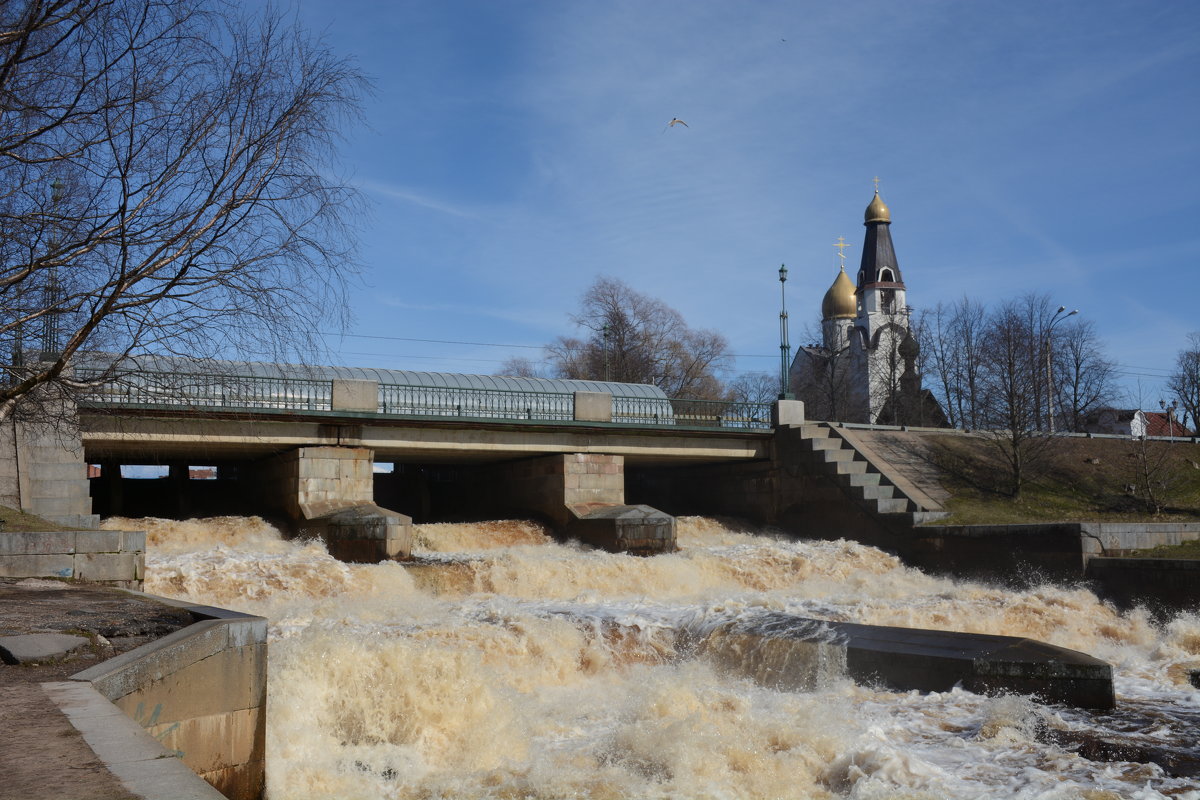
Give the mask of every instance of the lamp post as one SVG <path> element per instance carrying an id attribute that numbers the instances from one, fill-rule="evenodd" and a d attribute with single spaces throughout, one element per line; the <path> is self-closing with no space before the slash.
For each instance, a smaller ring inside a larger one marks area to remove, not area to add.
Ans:
<path id="1" fill-rule="evenodd" d="M 610 381 L 609 343 L 610 327 L 608 323 L 605 323 L 602 328 L 603 336 L 604 375 L 605 382 Z"/>
<path id="2" fill-rule="evenodd" d="M 793 395 L 789 390 L 790 346 L 788 338 L 788 317 L 786 309 L 786 300 L 785 285 L 787 278 L 787 271 L 786 266 L 781 264 L 778 272 L 781 289 L 780 336 L 781 363 L 780 382 L 780 399 L 793 399 Z"/>
<path id="3" fill-rule="evenodd" d="M 1174 438 L 1173 423 L 1174 422 L 1173 415 L 1179 404 L 1177 399 L 1168 405 L 1161 398 L 1159 403 L 1165 415 L 1168 426 L 1168 438 Z"/>
<path id="4" fill-rule="evenodd" d="M 1047 402 L 1048 430 L 1050 434 L 1054 433 L 1053 387 L 1052 376 L 1052 355 L 1051 338 L 1055 325 L 1069 317 L 1079 313 L 1077 308 L 1064 315 L 1065 306 L 1060 306 L 1047 327 L 1045 339 L 1047 370 Z"/>

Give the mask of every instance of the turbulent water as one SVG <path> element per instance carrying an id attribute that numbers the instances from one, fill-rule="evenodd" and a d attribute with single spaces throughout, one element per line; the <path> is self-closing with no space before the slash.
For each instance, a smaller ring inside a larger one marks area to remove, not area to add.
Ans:
<path id="1" fill-rule="evenodd" d="M 1142 612 L 1118 613 L 1085 590 L 1050 587 L 1019 591 L 930 577 L 875 549 L 844 541 L 791 541 L 697 517 L 679 519 L 679 553 L 645 558 L 597 552 L 555 543 L 538 526 L 521 522 L 416 526 L 415 564 L 346 565 L 330 558 L 320 543 L 287 541 L 254 517 L 184 521 L 110 519 L 106 526 L 144 528 L 149 532 L 146 591 L 264 615 L 270 619 L 268 785 L 270 798 L 1079 798 L 1200 798 L 1200 777 L 1171 777 L 1153 762 L 1088 760 L 1072 742 L 1091 735 L 1142 749 L 1194 750 L 1200 729 L 1200 692 L 1188 684 L 1187 669 L 1200 667 L 1200 614 L 1185 614 L 1159 625 Z M 686 637 L 767 610 L 832 620 L 1025 636 L 1089 653 L 1113 664 L 1119 708 L 1108 715 L 1040 705 L 1020 696 L 988 698 L 961 691 L 926 695 L 880 691 L 836 677 L 812 692 L 779 692 L 722 671 L 680 649 Z"/>

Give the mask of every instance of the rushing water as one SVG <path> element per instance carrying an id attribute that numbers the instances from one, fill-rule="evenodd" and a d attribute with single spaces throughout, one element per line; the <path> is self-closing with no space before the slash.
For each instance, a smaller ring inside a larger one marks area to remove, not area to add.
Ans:
<path id="1" fill-rule="evenodd" d="M 1200 798 L 1200 777 L 1171 777 L 1153 762 L 1088 760 L 1071 741 L 1094 736 L 1140 748 L 1195 749 L 1200 729 L 1200 692 L 1188 684 L 1187 669 L 1200 667 L 1200 614 L 1184 614 L 1158 626 L 1144 612 L 1118 613 L 1085 590 L 1046 586 L 1021 592 L 930 577 L 875 549 L 844 541 L 793 541 L 731 528 L 706 518 L 679 519 L 679 553 L 645 558 L 597 552 L 555 543 L 537 526 L 521 522 L 416 526 L 415 564 L 346 565 L 331 558 L 318 542 L 290 542 L 255 517 L 183 521 L 110 519 L 105 526 L 145 528 L 149 533 L 146 591 L 264 615 L 270 619 L 268 779 L 270 798 L 1081 798 Z M 834 620 L 1027 636 L 1092 654 L 1113 664 L 1119 708 L 1108 715 L 1040 705 L 1020 696 L 990 698 L 959 691 L 926 695 L 880 691 L 835 678 L 813 692 L 775 692 L 681 652 L 679 631 L 699 632 L 764 610 Z"/>

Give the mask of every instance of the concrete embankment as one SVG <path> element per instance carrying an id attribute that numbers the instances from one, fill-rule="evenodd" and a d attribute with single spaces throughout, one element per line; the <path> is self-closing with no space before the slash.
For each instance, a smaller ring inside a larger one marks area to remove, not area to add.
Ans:
<path id="1" fill-rule="evenodd" d="M 1170 559 L 1095 557 L 1087 561 L 1086 574 L 1101 596 L 1122 606 L 1148 605 L 1155 610 L 1200 610 L 1200 559 Z"/>
<path id="2" fill-rule="evenodd" d="M 230 800 L 254 800 L 264 791 L 267 671 L 267 620 L 223 609 L 154 598 L 186 610 L 197 620 L 194 624 L 76 674 L 70 680 L 94 689 L 156 740 L 163 755 L 176 757 Z M 103 724 L 91 729 L 98 755 L 113 745 Z M 65 696 L 76 696 L 64 688 Z"/>
<path id="3" fill-rule="evenodd" d="M 733 622 L 708 634 L 699 645 L 697 653 L 732 671 L 751 677 L 764 685 L 785 690 L 806 690 L 843 674 L 861 683 L 885 686 L 900 691 L 944 692 L 956 687 L 984 694 L 1013 693 L 1034 695 L 1048 702 L 1093 709 L 1112 709 L 1114 702 L 1111 665 L 1085 654 L 1025 638 L 820 621 L 784 614 L 767 614 L 750 620 Z"/>

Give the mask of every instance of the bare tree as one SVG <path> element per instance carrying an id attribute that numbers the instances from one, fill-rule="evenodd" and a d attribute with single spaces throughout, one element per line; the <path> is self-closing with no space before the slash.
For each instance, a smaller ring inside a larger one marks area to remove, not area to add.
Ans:
<path id="1" fill-rule="evenodd" d="M 502 363 L 495 375 L 499 376 L 531 378 L 546 378 L 544 365 L 525 357 L 511 357 Z"/>
<path id="2" fill-rule="evenodd" d="M 1092 321 L 1081 321 L 1061 328 L 1055 337 L 1053 345 L 1053 378 L 1055 401 L 1065 430 L 1082 432 L 1085 419 L 1096 410 L 1111 403 L 1117 392 L 1115 364 L 1105 357 Z"/>
<path id="3" fill-rule="evenodd" d="M 561 337 L 547 346 L 548 358 L 556 377 L 654 384 L 672 398 L 701 399 L 724 399 L 724 387 L 717 374 L 728 362 L 728 346 L 724 337 L 715 331 L 690 329 L 679 313 L 659 300 L 637 292 L 621 281 L 610 278 L 600 278 L 583 294 L 580 311 L 570 318 L 586 332 L 583 338 Z"/>
<path id="4" fill-rule="evenodd" d="M 299 354 L 317 347 L 317 330 L 343 322 L 346 279 L 353 274 L 352 240 L 344 223 L 357 195 L 331 177 L 333 145 L 345 117 L 356 113 L 364 82 L 359 72 L 272 11 L 193 0 L 13 0 L 0 7 L 0 340 L 13 355 L 0 386 L 0 419 L 40 385 L 82 388 L 71 376 L 71 359 L 88 350 L 106 349 L 120 361 L 141 353 L 174 353 L 190 356 Z"/>
<path id="5" fill-rule="evenodd" d="M 1039 352 L 1041 330 L 1037 327 L 1039 297 L 1028 296 L 1020 301 L 1007 301 L 990 315 L 985 330 L 981 352 L 982 404 L 982 426 L 988 429 L 997 454 L 1006 468 L 1007 493 L 1016 498 L 1042 462 L 1053 440 L 1042 431 L 1040 399 L 1043 395 L 1043 374 Z"/>
<path id="6" fill-rule="evenodd" d="M 921 327 L 922 351 L 926 354 L 928 367 L 926 374 L 932 378 L 932 390 L 944 409 L 951 427 L 977 429 L 982 423 L 981 383 L 983 333 L 987 313 L 982 305 L 964 297 L 948 307 L 939 304 L 925 315 L 924 323 Z"/>
<path id="7" fill-rule="evenodd" d="M 1185 423 L 1190 418 L 1192 429 L 1200 431 L 1200 332 L 1194 332 L 1188 335 L 1188 346 L 1179 352 L 1174 373 L 1168 379 L 1168 389 L 1175 397 L 1183 411 L 1180 419 Z"/>
<path id="8" fill-rule="evenodd" d="M 772 403 L 780 396 L 780 380 L 778 376 L 762 372 L 750 372 L 741 374 L 728 382 L 726 389 L 727 397 L 732 403 L 747 404 L 755 404 Z"/>

